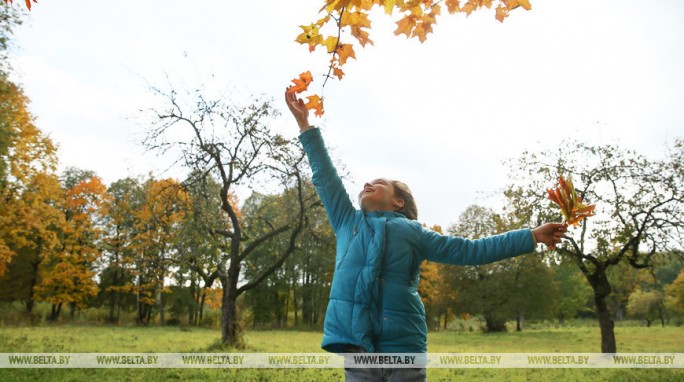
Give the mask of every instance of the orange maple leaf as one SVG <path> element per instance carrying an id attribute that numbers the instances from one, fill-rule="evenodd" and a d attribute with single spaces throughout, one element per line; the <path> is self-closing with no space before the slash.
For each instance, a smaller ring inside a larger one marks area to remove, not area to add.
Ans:
<path id="1" fill-rule="evenodd" d="M 427 38 L 427 34 L 432 32 L 432 24 L 428 22 L 423 21 L 419 23 L 418 23 L 413 31 L 412 36 L 413 37 L 418 37 L 419 40 L 422 44 Z"/>
<path id="2" fill-rule="evenodd" d="M 445 4 L 446 4 L 448 11 L 448 12 L 452 14 L 460 11 L 460 4 L 459 0 L 446 0 Z"/>
<path id="3" fill-rule="evenodd" d="M 319 97 L 320 96 L 313 94 L 315 95 L 309 96 L 307 97 L 308 101 L 305 105 L 309 110 L 315 110 L 315 111 L 314 115 L 318 117 L 322 117 L 324 113 L 323 108 L 323 99 Z"/>
<path id="4" fill-rule="evenodd" d="M 333 70 L 333 75 L 337 76 L 339 80 L 340 79 L 341 80 L 345 74 L 339 67 L 335 66 L 331 69 Z"/>
<path id="5" fill-rule="evenodd" d="M 307 90 L 309 85 L 313 80 L 311 72 L 307 71 L 308 72 L 301 73 L 299 77 L 292 80 L 294 84 L 293 86 L 290 86 L 287 92 L 289 93 L 293 93 L 297 94 Z"/>
<path id="6" fill-rule="evenodd" d="M 499 4 L 496 9 L 496 14 L 495 18 L 499 21 L 503 23 L 504 19 L 509 16 L 508 11 L 508 9 L 504 6 L 501 4 Z"/>
<path id="7" fill-rule="evenodd" d="M 461 8 L 461 12 L 462 12 L 466 13 L 466 17 L 470 15 L 476 8 L 476 6 L 470 1 L 469 1 L 462 7 Z"/>
<path id="8" fill-rule="evenodd" d="M 570 176 L 566 179 L 561 176 L 555 189 L 547 189 L 548 194 L 548 198 L 559 206 L 566 223 L 575 226 L 579 225 L 579 222 L 585 218 L 594 215 L 595 205 L 582 203 L 582 198 L 577 194 Z"/>
<path id="9" fill-rule="evenodd" d="M 346 62 L 348 58 L 354 58 L 355 60 L 355 53 L 351 44 L 338 44 L 337 52 L 339 57 L 339 64 L 343 66 Z"/>
<path id="10" fill-rule="evenodd" d="M 374 45 L 373 41 L 369 38 L 369 33 L 361 28 L 361 27 L 352 26 L 351 29 L 351 33 L 359 42 L 362 47 L 365 47 L 366 44 Z"/>
<path id="11" fill-rule="evenodd" d="M 394 32 L 395 35 L 406 34 L 407 38 L 411 37 L 411 34 L 416 25 L 416 17 L 412 15 L 408 15 L 403 18 L 396 23 L 398 27 Z"/>

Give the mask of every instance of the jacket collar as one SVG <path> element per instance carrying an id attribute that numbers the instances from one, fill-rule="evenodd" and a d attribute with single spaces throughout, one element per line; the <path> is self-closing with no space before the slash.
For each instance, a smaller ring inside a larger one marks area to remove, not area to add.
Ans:
<path id="1" fill-rule="evenodd" d="M 406 218 L 406 216 L 398 212 L 391 211 L 377 210 L 379 211 L 374 211 L 370 212 L 364 211 L 364 215 L 368 217 L 385 217 L 402 218 Z"/>

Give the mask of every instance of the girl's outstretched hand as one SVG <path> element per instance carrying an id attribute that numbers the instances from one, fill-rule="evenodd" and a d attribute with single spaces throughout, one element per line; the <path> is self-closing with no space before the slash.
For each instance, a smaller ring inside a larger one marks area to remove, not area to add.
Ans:
<path id="1" fill-rule="evenodd" d="M 297 98 L 296 94 L 288 92 L 289 88 L 288 86 L 285 93 L 285 99 L 289 109 L 295 118 L 299 126 L 301 132 L 309 129 L 310 125 L 308 119 L 309 112 L 301 98 Z"/>
<path id="2" fill-rule="evenodd" d="M 538 243 L 543 243 L 549 247 L 549 249 L 555 249 L 556 244 L 559 244 L 563 238 L 566 238 L 567 225 L 563 224 L 553 223 L 548 223 L 531 230 L 535 239 Z"/>

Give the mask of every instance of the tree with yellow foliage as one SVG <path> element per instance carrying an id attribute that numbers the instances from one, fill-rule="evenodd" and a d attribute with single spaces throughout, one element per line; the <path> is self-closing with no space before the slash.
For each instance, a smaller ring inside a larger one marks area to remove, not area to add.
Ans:
<path id="1" fill-rule="evenodd" d="M 0 76 L 0 282 L 2 291 L 0 298 L 6 300 L 24 300 L 27 311 L 31 313 L 34 303 L 34 287 L 38 282 L 38 267 L 44 258 L 59 246 L 58 229 L 65 219 L 59 208 L 62 204 L 62 193 L 56 174 L 57 157 L 55 144 L 36 127 L 33 117 L 28 110 L 29 101 L 20 87 L 10 81 L 3 72 Z"/>
<path id="2" fill-rule="evenodd" d="M 98 288 L 95 279 L 95 263 L 101 256 L 102 221 L 106 213 L 104 207 L 108 196 L 106 189 L 100 178 L 91 173 L 68 168 L 64 181 L 65 192 L 63 225 L 59 229 L 60 246 L 55 250 L 47 253 L 40 266 L 40 280 L 34 289 L 41 300 L 48 302 L 53 306 L 50 317 L 53 321 L 58 318 L 65 303 L 70 305 L 72 319 L 76 310 L 87 307 L 88 299 L 97 294 Z"/>

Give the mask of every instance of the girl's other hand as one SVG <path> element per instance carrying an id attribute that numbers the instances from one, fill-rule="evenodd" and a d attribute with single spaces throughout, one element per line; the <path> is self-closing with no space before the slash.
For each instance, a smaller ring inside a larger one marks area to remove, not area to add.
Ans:
<path id="1" fill-rule="evenodd" d="M 549 247 L 549 249 L 554 249 L 557 244 L 561 243 L 562 239 L 566 237 L 567 226 L 564 224 L 552 223 L 548 223 L 531 230 L 535 239 L 538 243 L 543 243 Z"/>

